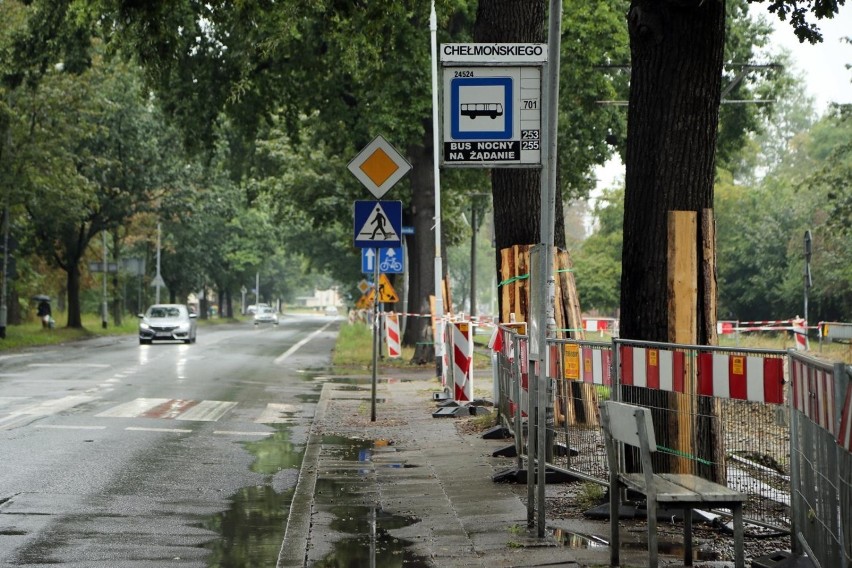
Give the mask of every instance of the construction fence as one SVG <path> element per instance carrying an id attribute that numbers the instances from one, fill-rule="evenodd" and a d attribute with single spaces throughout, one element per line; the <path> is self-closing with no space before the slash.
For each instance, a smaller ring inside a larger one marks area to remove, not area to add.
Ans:
<path id="1" fill-rule="evenodd" d="M 615 339 L 605 342 L 554 339 L 547 342 L 543 385 L 548 389 L 544 457 L 549 468 L 581 480 L 608 485 L 609 475 L 597 404 L 603 400 L 617 400 L 650 408 L 658 441 L 654 472 L 693 473 L 749 495 L 744 507 L 748 535 L 791 534 L 793 552 L 805 551 L 814 560 L 827 555 L 821 566 L 849 566 L 852 555 L 852 491 L 849 477 L 840 474 L 851 470 L 852 390 L 849 386 L 849 370 L 842 364 L 828 365 L 793 351 L 696 346 Z M 514 434 L 519 470 L 528 467 L 526 418 L 537 414 L 528 394 L 531 381 L 536 380 L 538 362 L 530 366 L 528 337 L 515 328 L 499 326 L 495 359 L 496 405 L 501 421 Z"/>

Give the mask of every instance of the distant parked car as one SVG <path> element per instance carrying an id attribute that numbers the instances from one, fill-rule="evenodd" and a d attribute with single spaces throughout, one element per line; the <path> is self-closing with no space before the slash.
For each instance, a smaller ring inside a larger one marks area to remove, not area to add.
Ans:
<path id="1" fill-rule="evenodd" d="M 279 319 L 277 314 L 273 308 L 269 307 L 258 307 L 254 315 L 254 325 L 258 325 L 262 323 L 271 323 L 275 325 L 279 325 Z"/>
<path id="2" fill-rule="evenodd" d="M 197 314 L 190 313 L 186 305 L 178 304 L 156 304 L 149 307 L 145 314 L 139 314 L 139 344 L 150 344 L 155 340 L 182 341 L 187 344 L 196 342 Z"/>
<path id="3" fill-rule="evenodd" d="M 338 309 L 337 307 L 332 305 L 329 305 L 324 308 L 325 315 L 330 316 L 335 316 L 339 315 Z"/>

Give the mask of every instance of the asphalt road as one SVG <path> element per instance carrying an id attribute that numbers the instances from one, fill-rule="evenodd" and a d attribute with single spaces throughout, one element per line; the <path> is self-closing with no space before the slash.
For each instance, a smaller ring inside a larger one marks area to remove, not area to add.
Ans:
<path id="1" fill-rule="evenodd" d="M 11 354 L 0 354 L 0 566 L 160 567 L 165 566 L 274 566 L 283 537 L 289 506 L 310 425 L 338 329 L 338 318 L 286 315 L 278 327 L 247 324 L 199 327 L 197 344 L 163 343 L 141 346 L 135 337 L 105 338 Z"/>

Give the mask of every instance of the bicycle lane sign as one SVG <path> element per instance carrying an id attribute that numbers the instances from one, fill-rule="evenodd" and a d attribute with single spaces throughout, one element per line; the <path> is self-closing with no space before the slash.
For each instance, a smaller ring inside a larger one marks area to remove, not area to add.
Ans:
<path id="1" fill-rule="evenodd" d="M 404 263 L 402 247 L 392 247 L 388 248 L 382 248 L 375 250 L 371 248 L 362 248 L 362 273 L 373 274 L 378 261 L 380 272 L 394 274 L 404 272 Z M 378 251 L 378 258 L 375 256 Z"/>

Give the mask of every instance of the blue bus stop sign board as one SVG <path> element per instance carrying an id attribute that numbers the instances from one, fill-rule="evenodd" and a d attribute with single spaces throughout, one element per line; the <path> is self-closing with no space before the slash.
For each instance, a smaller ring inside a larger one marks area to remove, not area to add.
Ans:
<path id="1" fill-rule="evenodd" d="M 354 218 L 354 246 L 361 248 L 386 248 L 397 247 L 401 246 L 402 224 L 402 201 L 355 201 Z"/>

